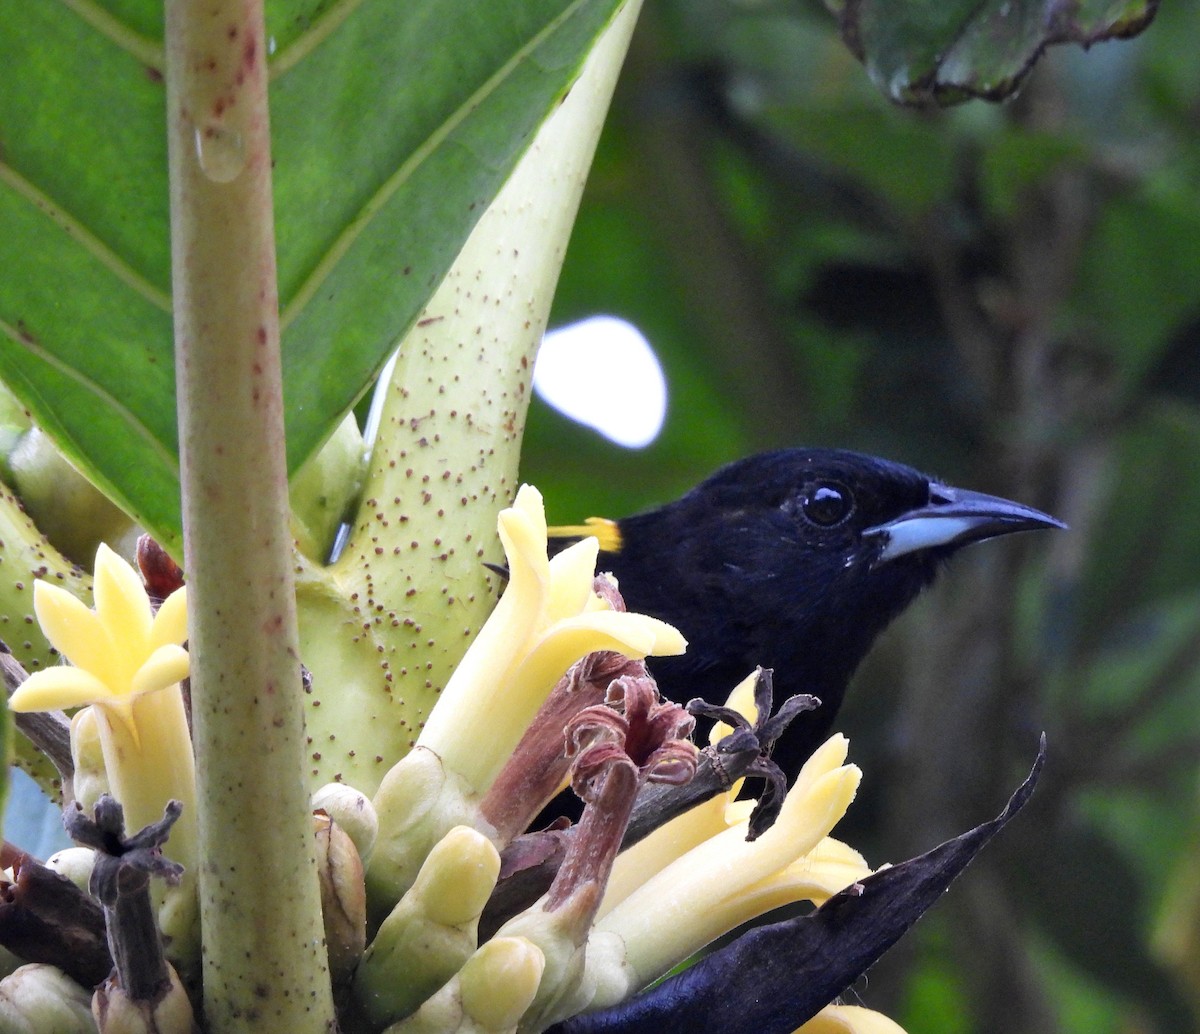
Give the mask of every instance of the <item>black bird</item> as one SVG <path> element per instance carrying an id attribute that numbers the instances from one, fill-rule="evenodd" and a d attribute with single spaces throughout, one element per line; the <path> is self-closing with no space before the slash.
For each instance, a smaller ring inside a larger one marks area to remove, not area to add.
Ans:
<path id="1" fill-rule="evenodd" d="M 819 696 L 822 707 L 796 720 L 776 748 L 775 758 L 790 776 L 828 734 L 851 677 L 881 631 L 933 580 L 942 561 L 969 543 L 1014 532 L 1066 525 L 1047 514 L 1008 500 L 947 486 L 909 467 L 872 456 L 842 450 L 794 448 L 752 456 L 726 466 L 678 500 L 649 512 L 615 521 L 593 519 L 585 526 L 550 528 L 559 543 L 593 533 L 602 543 L 597 570 L 613 572 L 629 610 L 651 614 L 678 627 L 690 644 L 684 656 L 651 659 L 649 665 L 664 695 L 682 703 L 697 696 L 718 704 L 757 664 L 773 669 L 776 702 L 798 692 Z"/>

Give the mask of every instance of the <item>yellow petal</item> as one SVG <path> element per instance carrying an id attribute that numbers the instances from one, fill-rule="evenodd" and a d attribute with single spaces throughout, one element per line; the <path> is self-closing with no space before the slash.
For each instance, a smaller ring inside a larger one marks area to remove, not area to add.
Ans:
<path id="1" fill-rule="evenodd" d="M 140 577 L 131 566 L 102 542 L 96 555 L 94 594 L 97 614 L 119 651 L 115 660 L 129 679 L 149 651 L 149 640 L 152 618 L 150 603 Z"/>
<path id="2" fill-rule="evenodd" d="M 34 608 L 38 622 L 51 644 L 75 666 L 91 672 L 97 679 L 112 684 L 116 673 L 113 662 L 114 649 L 108 634 L 96 613 L 66 590 L 43 581 L 34 584 Z"/>
<path id="3" fill-rule="evenodd" d="M 649 982 L 717 936 L 752 917 L 753 888 L 818 845 L 851 802 L 862 774 L 854 765 L 841 765 L 848 747 L 844 737 L 834 736 L 815 752 L 788 797 L 775 824 L 754 842 L 745 842 L 745 826 L 730 827 L 688 851 L 643 884 L 597 923 L 597 928 L 616 933 L 626 941 L 628 963 L 641 980 Z M 706 901 L 706 909 L 696 910 L 695 901 Z"/>
<path id="4" fill-rule="evenodd" d="M 592 587 L 599 544 L 595 538 L 586 538 L 568 547 L 549 561 L 550 590 L 546 608 L 546 622 L 552 622 L 574 616 L 582 612 L 593 597 Z"/>
<path id="5" fill-rule="evenodd" d="M 727 794 L 720 794 L 699 804 L 660 826 L 638 843 L 622 851 L 615 860 L 597 916 L 602 917 L 661 870 L 691 849 L 728 828 L 725 818 L 728 801 Z"/>
<path id="6" fill-rule="evenodd" d="M 677 628 L 667 623 L 646 615 L 636 614 L 632 616 L 640 618 L 649 630 L 653 632 L 654 641 L 648 653 L 649 656 L 674 656 L 683 654 L 687 648 L 687 641 Z"/>
<path id="7" fill-rule="evenodd" d="M 736 711 L 744 717 L 753 725 L 757 720 L 758 715 L 754 700 L 754 691 L 757 685 L 758 675 L 757 671 L 749 675 L 734 687 L 726 701 L 725 706 Z M 709 737 L 709 745 L 714 745 L 732 732 L 732 728 L 723 721 L 714 724 Z"/>
<path id="8" fill-rule="evenodd" d="M 511 607 L 522 614 L 522 619 L 532 626 L 540 625 L 543 619 L 546 598 L 550 590 L 550 572 L 545 534 L 544 513 L 541 509 L 541 496 L 531 486 L 522 486 L 512 507 L 504 510 L 498 515 L 498 533 L 505 551 L 509 575 L 509 580 L 500 602 L 511 599 Z"/>
<path id="9" fill-rule="evenodd" d="M 880 1013 L 862 1007 L 830 1005 L 798 1029 L 794 1034 L 905 1034 L 903 1028 L 889 1018 Z"/>
<path id="10" fill-rule="evenodd" d="M 601 650 L 616 651 L 630 658 L 639 659 L 652 654 L 681 653 L 686 642 L 673 627 L 645 615 L 610 611 L 599 611 L 586 613 L 556 622 L 522 661 L 514 674 L 513 683 L 519 685 L 551 686 L 576 661 L 590 652 Z"/>
<path id="11" fill-rule="evenodd" d="M 135 673 L 131 681 L 130 697 L 163 689 L 180 681 L 189 674 L 189 656 L 187 651 L 175 644 L 168 644 L 157 648 Z"/>
<path id="12" fill-rule="evenodd" d="M 521 513 L 533 523 L 533 528 L 536 535 L 544 544 L 547 538 L 547 527 L 545 517 L 543 497 L 537 488 L 528 484 L 523 484 L 519 488 L 512 505 L 511 509 Z"/>
<path id="13" fill-rule="evenodd" d="M 463 756 L 457 742 L 473 721 L 491 720 L 498 696 L 509 700 L 512 690 L 508 676 L 540 629 L 550 583 L 541 499 L 535 489 L 523 485 L 513 506 L 502 511 L 498 517 L 498 527 L 508 563 L 509 579 L 503 595 L 453 673 L 422 730 L 418 742 L 444 759 Z M 540 698 L 532 704 L 531 716 L 542 703 Z"/>
<path id="14" fill-rule="evenodd" d="M 84 669 L 62 666 L 34 673 L 18 687 L 9 699 L 9 709 L 20 712 L 43 711 L 72 708 L 95 702 L 108 703 L 116 699 L 109 686 Z"/>
<path id="15" fill-rule="evenodd" d="M 799 901 L 811 901 L 819 905 L 838 892 L 870 875 L 873 871 L 858 852 L 831 837 L 826 837 L 810 852 L 790 865 L 746 889 L 740 897 L 738 905 L 749 915 L 761 915 L 777 907 Z"/>
<path id="16" fill-rule="evenodd" d="M 187 622 L 187 587 L 181 587 L 171 594 L 160 606 L 152 621 L 149 645 L 153 648 L 168 644 L 181 645 L 188 637 Z"/>

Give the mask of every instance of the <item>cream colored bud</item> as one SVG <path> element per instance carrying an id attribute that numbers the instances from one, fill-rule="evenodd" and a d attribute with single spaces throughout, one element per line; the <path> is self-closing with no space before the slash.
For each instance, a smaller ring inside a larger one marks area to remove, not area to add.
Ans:
<path id="1" fill-rule="evenodd" d="M 514 1029 L 536 995 L 545 966 L 545 955 L 534 943 L 523 937 L 497 937 L 483 945 L 462 968 L 459 975 L 461 1000 L 464 1011 L 485 1030 L 499 1032 Z"/>
<path id="2" fill-rule="evenodd" d="M 90 879 L 95 860 L 95 853 L 91 848 L 71 847 L 57 852 L 47 860 L 46 866 L 67 878 L 82 891 L 87 892 Z"/>
<path id="3" fill-rule="evenodd" d="M 102 794 L 111 792 L 105 765 L 99 723 L 91 705 L 76 712 L 71 721 L 70 740 L 74 772 L 72 790 L 75 799 L 82 807 L 86 813 L 91 814 L 97 801 Z"/>
<path id="4" fill-rule="evenodd" d="M 386 1028 L 384 1034 L 516 1034 L 518 1024 L 536 995 L 544 965 L 544 958 L 539 948 L 524 938 L 498 937 L 481 947 L 454 976 L 412 1014 Z M 535 1025 L 530 1030 L 540 1030 L 544 1027 Z"/>
<path id="5" fill-rule="evenodd" d="M 903 1028 L 889 1018 L 880 1013 L 862 1007 L 852 1006 L 829 1005 L 797 1030 L 796 1034 L 905 1034 Z"/>
<path id="6" fill-rule="evenodd" d="M 315 815 L 314 820 L 322 912 L 331 976 L 336 984 L 346 980 L 352 975 L 363 954 L 366 938 L 366 897 L 362 863 L 353 840 L 340 826 L 325 815 Z"/>
<path id="7" fill-rule="evenodd" d="M 356 972 L 354 990 L 362 1009 L 375 1024 L 382 1025 L 407 1016 L 450 980 L 477 948 L 477 920 L 493 889 L 501 866 L 498 852 L 485 836 L 467 827 L 454 827 L 432 848 L 411 887 L 381 926 Z"/>
<path id="8" fill-rule="evenodd" d="M 431 851 L 446 833 L 457 825 L 472 825 L 479 801 L 470 796 L 461 778 L 445 770 L 441 760 L 433 751 L 417 746 L 391 769 L 384 778 L 374 800 L 379 819 L 379 835 L 367 868 L 367 880 L 369 915 L 372 925 L 381 923 L 413 883 Z"/>
<path id="9" fill-rule="evenodd" d="M 22 966 L 0 981 L 0 1030 L 7 1034 L 45 1034 L 50 1031 L 60 1034 L 97 1034 L 90 1007 L 91 993 L 76 983 L 60 970 L 48 964 L 30 964 Z"/>
<path id="10" fill-rule="evenodd" d="M 412 891 L 420 897 L 425 912 L 431 922 L 446 926 L 459 926 L 477 920 L 493 890 L 499 875 L 500 859 L 497 850 L 485 836 L 466 826 L 458 826 L 448 832 L 434 848 L 421 870 Z"/>
<path id="11" fill-rule="evenodd" d="M 314 811 L 323 811 L 341 828 L 348 834 L 353 841 L 364 864 L 368 861 L 378 833 L 378 820 L 374 804 L 365 794 L 344 783 L 330 783 L 321 787 L 312 795 L 311 806 Z"/>
<path id="12" fill-rule="evenodd" d="M 197 1034 L 198 1030 L 190 1001 L 177 974 L 168 966 L 170 983 L 156 1000 L 134 1000 L 110 978 L 96 988 L 91 1001 L 91 1013 L 100 1034 Z"/>

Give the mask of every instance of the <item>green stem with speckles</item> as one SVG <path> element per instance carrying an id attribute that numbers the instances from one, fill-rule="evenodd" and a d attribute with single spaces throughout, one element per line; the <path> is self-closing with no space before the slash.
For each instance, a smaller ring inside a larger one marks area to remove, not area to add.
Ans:
<path id="1" fill-rule="evenodd" d="M 188 576 L 192 698 L 198 785 L 201 925 L 204 944 L 204 1013 L 210 1034 L 323 1034 L 336 1028 L 325 952 L 311 818 L 301 769 L 304 733 L 287 498 L 272 207 L 263 12 L 261 0 L 168 0 L 166 7 L 167 91 L 173 279 L 185 556 Z"/>

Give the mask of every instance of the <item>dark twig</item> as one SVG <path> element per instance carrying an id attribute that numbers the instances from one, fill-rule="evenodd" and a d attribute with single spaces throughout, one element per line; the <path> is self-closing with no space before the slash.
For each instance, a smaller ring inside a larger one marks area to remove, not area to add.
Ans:
<path id="1" fill-rule="evenodd" d="M 28 854 L 21 853 L 14 859 L 8 859 L 14 874 L 12 881 L 0 881 L 0 944 L 25 961 L 51 963 L 85 987 L 92 987 L 104 979 L 112 968 L 112 960 L 106 940 L 104 916 L 100 906 L 68 879 L 45 866 Z"/>
<path id="2" fill-rule="evenodd" d="M 103 907 L 109 945 L 115 965 L 119 987 L 134 1001 L 156 1002 L 172 985 L 149 889 L 151 876 L 158 876 L 175 886 L 183 875 L 183 866 L 163 858 L 162 851 L 171 827 L 183 811 L 180 801 L 169 801 L 162 819 L 126 838 L 122 806 L 115 799 L 105 793 L 96 804 L 94 821 L 79 806 L 65 818 L 68 832 L 75 841 L 96 851 L 96 859 L 89 887 Z"/>

